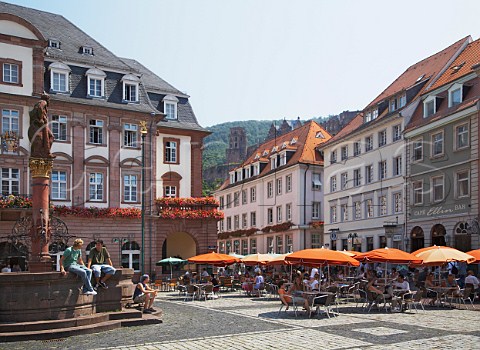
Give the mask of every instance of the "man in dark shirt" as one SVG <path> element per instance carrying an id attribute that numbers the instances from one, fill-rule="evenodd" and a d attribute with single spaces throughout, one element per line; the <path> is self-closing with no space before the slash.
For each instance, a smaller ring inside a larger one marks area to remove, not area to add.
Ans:
<path id="1" fill-rule="evenodd" d="M 113 266 L 110 256 L 107 250 L 103 245 L 103 240 L 97 239 L 95 242 L 95 248 L 91 249 L 88 259 L 88 263 L 87 267 L 92 269 L 96 283 L 94 289 L 96 290 L 100 287 L 107 289 L 108 287 L 106 282 L 109 278 L 115 274 L 116 270 Z M 104 276 L 100 277 L 103 272 Z"/>

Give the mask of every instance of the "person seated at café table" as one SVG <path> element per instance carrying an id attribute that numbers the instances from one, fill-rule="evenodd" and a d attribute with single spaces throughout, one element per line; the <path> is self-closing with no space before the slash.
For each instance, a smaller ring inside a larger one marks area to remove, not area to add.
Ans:
<path id="1" fill-rule="evenodd" d="M 424 285 L 427 290 L 426 297 L 430 299 L 431 299 L 429 305 L 433 306 L 436 301 L 438 298 L 438 293 L 432 289 L 436 288 L 436 286 L 434 282 L 434 274 L 433 272 L 429 272 L 426 277 L 424 284 Z"/>
<path id="2" fill-rule="evenodd" d="M 480 291 L 480 283 L 479 279 L 475 276 L 473 270 L 468 270 L 467 273 L 467 275 L 465 279 L 465 287 L 470 287 L 472 288 L 472 292 L 476 291 Z"/>
<path id="3" fill-rule="evenodd" d="M 310 280 L 310 289 L 313 291 L 318 291 L 320 287 L 319 280 L 319 275 L 317 272 Z"/>
<path id="4" fill-rule="evenodd" d="M 389 273 L 389 278 L 393 280 L 396 280 L 399 275 L 399 273 L 398 273 L 396 268 L 392 268 L 391 271 L 390 275 Z"/>
<path id="5" fill-rule="evenodd" d="M 373 301 L 378 305 L 382 302 L 383 302 L 385 298 L 384 293 L 377 285 L 377 281 L 376 272 L 372 270 L 369 270 L 368 277 L 368 282 L 366 287 L 367 291 L 371 293 Z"/>
<path id="6" fill-rule="evenodd" d="M 216 278 L 215 275 L 212 274 L 212 276 L 210 280 L 210 283 L 213 284 L 214 288 L 213 286 L 213 292 L 215 293 L 219 292 L 220 289 L 219 282 Z"/>
<path id="7" fill-rule="evenodd" d="M 246 295 L 250 295 L 253 290 L 253 286 L 252 279 L 248 271 L 246 271 L 244 276 L 242 279 L 242 290 L 243 290 L 248 294 Z"/>
<path id="8" fill-rule="evenodd" d="M 203 268 L 202 275 L 201 273 L 202 280 L 203 280 L 207 281 L 210 276 L 206 268 Z"/>
<path id="9" fill-rule="evenodd" d="M 460 291 L 460 289 L 455 278 L 455 275 L 450 273 L 447 278 L 446 280 L 442 280 L 442 282 L 441 286 L 449 289 L 449 293 L 453 296 L 458 296 Z"/>
<path id="10" fill-rule="evenodd" d="M 261 271 L 258 271 L 256 274 L 256 275 L 253 288 L 254 290 L 259 291 L 264 286 L 265 280 L 264 282 L 264 277 L 262 276 Z"/>
<path id="11" fill-rule="evenodd" d="M 303 293 L 302 288 L 301 278 L 297 277 L 294 282 L 294 283 L 288 292 L 285 289 L 284 285 L 284 281 L 279 281 L 279 288 L 278 292 L 280 299 L 284 305 L 287 305 L 285 310 L 289 310 L 289 303 L 295 303 L 295 305 L 302 305 L 308 315 L 310 312 L 310 307 L 307 299 L 302 297 Z"/>

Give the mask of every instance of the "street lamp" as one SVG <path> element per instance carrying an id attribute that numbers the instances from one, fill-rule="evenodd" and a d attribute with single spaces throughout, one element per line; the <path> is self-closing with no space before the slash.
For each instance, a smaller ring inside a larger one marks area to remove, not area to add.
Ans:
<path id="1" fill-rule="evenodd" d="M 148 132 L 147 128 L 146 121 L 140 121 L 141 144 L 142 150 L 141 172 L 142 182 L 141 205 L 141 248 L 141 271 L 143 275 L 145 271 L 145 267 L 144 265 L 145 259 L 144 255 L 145 249 L 144 244 L 145 246 L 145 194 L 146 190 L 145 171 L 145 137 Z"/>

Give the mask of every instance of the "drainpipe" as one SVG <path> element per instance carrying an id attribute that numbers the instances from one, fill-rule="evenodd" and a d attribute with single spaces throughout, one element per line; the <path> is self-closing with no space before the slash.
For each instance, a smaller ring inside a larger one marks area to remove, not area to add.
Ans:
<path id="1" fill-rule="evenodd" d="M 305 230 L 306 224 L 306 198 L 307 188 L 306 183 L 307 173 L 309 169 L 310 165 L 311 164 L 306 164 L 307 166 L 304 173 L 304 181 L 303 185 L 304 189 L 303 208 L 303 242 L 304 240 L 303 245 L 304 243 L 303 249 L 306 249 L 306 228 Z"/>

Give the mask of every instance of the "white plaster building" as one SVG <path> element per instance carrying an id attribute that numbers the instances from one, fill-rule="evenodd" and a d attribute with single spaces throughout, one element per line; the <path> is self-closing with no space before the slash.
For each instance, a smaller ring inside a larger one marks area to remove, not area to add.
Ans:
<path id="1" fill-rule="evenodd" d="M 235 252 L 240 254 L 265 253 L 284 253 L 312 247 L 321 248 L 323 232 L 323 156 L 316 147 L 332 137 L 315 122 L 311 121 L 258 147 L 242 165 L 230 171 L 229 178 L 213 196 L 220 201 L 220 210 L 224 212 L 224 219 L 218 223 L 218 251 L 224 253 Z"/>
<path id="2" fill-rule="evenodd" d="M 325 242 L 331 249 L 365 251 L 387 246 L 391 247 L 404 248 L 405 240 L 405 205 L 404 201 L 405 195 L 404 182 L 406 158 L 402 133 L 418 102 L 418 97 L 424 89 L 435 81 L 468 42 L 470 38 L 464 38 L 442 51 L 411 66 L 377 97 L 341 131 L 320 147 L 325 156 L 325 166 L 324 170 L 325 180 Z"/>

